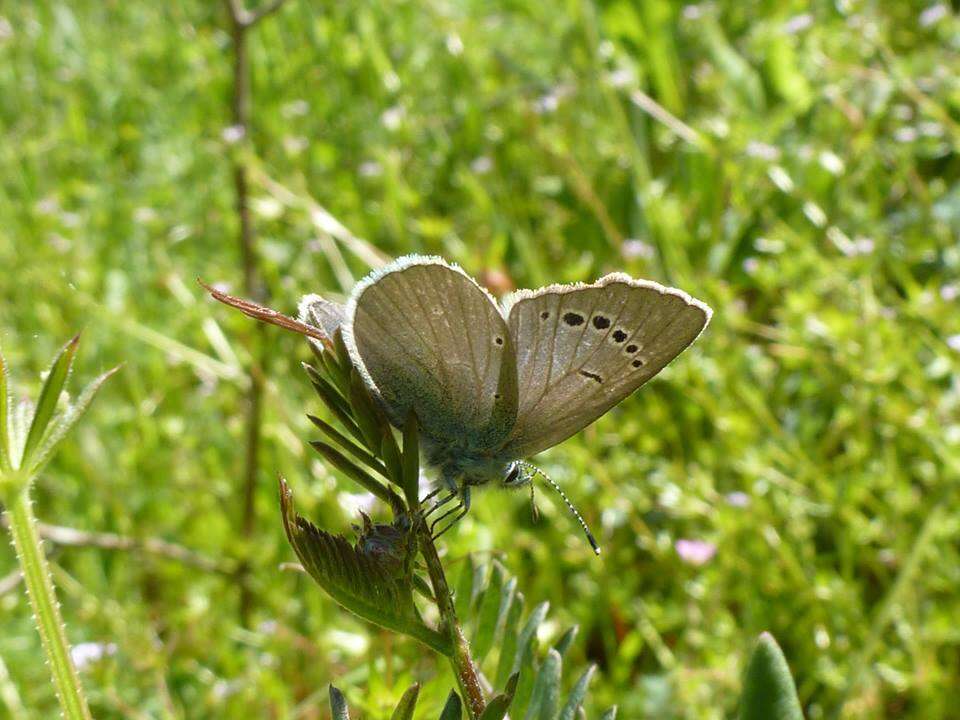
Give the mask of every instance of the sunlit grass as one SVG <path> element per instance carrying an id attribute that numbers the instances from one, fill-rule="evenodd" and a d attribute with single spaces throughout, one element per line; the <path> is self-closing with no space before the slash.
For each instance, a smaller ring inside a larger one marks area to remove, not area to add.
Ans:
<path id="1" fill-rule="evenodd" d="M 618 702 L 622 717 L 720 718 L 731 711 L 751 642 L 770 629 L 789 658 L 808 717 L 876 718 L 948 718 L 959 673 L 956 520 L 960 390 L 957 386 L 960 279 L 956 17 L 936 3 L 808 4 L 622 2 L 317 4 L 293 0 L 253 36 L 256 219 L 272 306 L 291 311 L 302 292 L 344 293 L 377 256 L 347 237 L 362 238 L 384 255 L 434 251 L 460 263 L 495 289 L 593 278 L 614 269 L 684 287 L 717 309 L 707 334 L 659 378 L 590 429 L 541 458 L 595 528 L 606 554 L 597 562 L 563 509 L 540 497 L 543 520 L 534 526 L 524 496 L 484 492 L 467 520 L 442 539 L 451 556 L 499 552 L 532 606 L 549 599 L 554 631 L 581 625 L 571 657 L 598 662 L 593 709 Z M 173 541 L 216 559 L 252 558 L 257 602 L 255 630 L 240 630 L 231 580 L 150 555 L 53 546 L 54 574 L 72 642 L 116 643 L 116 653 L 81 670 L 95 717 L 239 717 L 324 717 L 328 681 L 347 689 L 353 708 L 379 718 L 414 680 L 426 680 L 419 704 L 439 710 L 451 686 L 444 667 L 417 661 L 418 649 L 349 620 L 302 576 L 277 569 L 292 558 L 276 508 L 275 473 L 288 477 L 304 515 L 345 533 L 358 518 L 340 507 L 351 487 L 314 459 L 305 413 L 320 411 L 298 367 L 307 354 L 298 339 L 273 330 L 256 538 L 240 540 L 245 353 L 240 338 L 252 325 L 205 302 L 194 277 L 240 286 L 229 165 L 229 52 L 221 3 L 12 3 L 0 9 L 0 337 L 8 362 L 36 380 L 61 339 L 84 327 L 83 377 L 126 363 L 33 491 L 39 518 L 83 529 Z M 0 655 L 24 706 L 49 715 L 55 706 L 26 600 L 18 589 L 1 596 Z M 683 559 L 675 544 L 684 538 L 713 544 L 717 553 L 698 566 Z M 11 550 L 0 554 L 0 580 L 16 566 Z"/>

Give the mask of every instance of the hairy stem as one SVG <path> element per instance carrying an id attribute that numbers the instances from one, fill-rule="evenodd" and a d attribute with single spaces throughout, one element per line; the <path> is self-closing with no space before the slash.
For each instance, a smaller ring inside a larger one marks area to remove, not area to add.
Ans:
<path id="1" fill-rule="evenodd" d="M 42 548 L 27 489 L 24 488 L 11 497 L 7 509 L 10 530 L 44 650 L 65 720 L 91 720 L 91 715 L 75 668 L 71 658 L 63 624 L 46 560 Z"/>
<path id="2" fill-rule="evenodd" d="M 452 650 L 450 660 L 471 720 L 478 720 L 485 707 L 485 702 L 477 670 L 470 653 L 469 645 L 464 635 L 456 614 L 453 599 L 436 548 L 426 523 L 420 523 L 419 535 L 421 552 L 426 564 L 441 618 L 441 630 L 447 634 Z"/>

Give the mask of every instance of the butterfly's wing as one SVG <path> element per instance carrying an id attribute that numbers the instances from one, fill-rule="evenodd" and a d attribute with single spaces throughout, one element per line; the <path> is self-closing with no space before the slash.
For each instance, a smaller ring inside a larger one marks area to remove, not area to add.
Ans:
<path id="1" fill-rule="evenodd" d="M 618 273 L 606 276 L 592 285 L 553 286 L 534 291 L 520 291 L 507 300 L 508 324 L 517 357 L 518 406 L 516 423 L 503 448 L 504 455 L 520 458 L 530 456 L 556 444 L 584 428 L 645 383 L 694 341 L 712 316 L 709 307 L 678 290 Z"/>
<path id="2" fill-rule="evenodd" d="M 439 259 L 407 255 L 373 274 L 356 287 L 347 305 L 344 338 L 353 361 L 382 400 L 391 420 L 400 426 L 411 411 L 416 414 L 422 431 L 435 441 L 456 448 L 478 451 L 500 446 L 514 424 L 517 404 L 516 367 L 511 340 L 504 317 L 492 297 L 461 270 Z"/>

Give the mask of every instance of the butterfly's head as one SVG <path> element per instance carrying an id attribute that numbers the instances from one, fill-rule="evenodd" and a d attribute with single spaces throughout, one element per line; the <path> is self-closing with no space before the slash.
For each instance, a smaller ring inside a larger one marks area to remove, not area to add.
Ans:
<path id="1" fill-rule="evenodd" d="M 524 464 L 520 461 L 512 461 L 506 467 L 506 473 L 503 478 L 502 483 L 502 487 L 511 489 L 524 487 L 530 483 L 532 479 L 532 474 L 524 471 Z"/>

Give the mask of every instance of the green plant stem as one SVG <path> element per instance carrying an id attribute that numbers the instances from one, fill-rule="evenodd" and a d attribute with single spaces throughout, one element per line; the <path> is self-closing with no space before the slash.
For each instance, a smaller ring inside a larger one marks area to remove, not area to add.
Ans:
<path id="1" fill-rule="evenodd" d="M 426 564 L 441 618 L 442 630 L 448 636 L 452 652 L 450 659 L 457 681 L 471 720 L 478 720 L 485 707 L 485 702 L 477 670 L 470 653 L 469 645 L 464 635 L 456 614 L 452 596 L 434 543 L 426 523 L 421 523 L 419 533 L 421 552 Z"/>
<path id="2" fill-rule="evenodd" d="M 75 668 L 71 658 L 63 624 L 46 560 L 42 548 L 28 493 L 28 489 L 24 488 L 11 497 L 7 507 L 10 529 L 43 646 L 53 678 L 56 691 L 66 720 L 91 720 L 91 715 Z"/>

